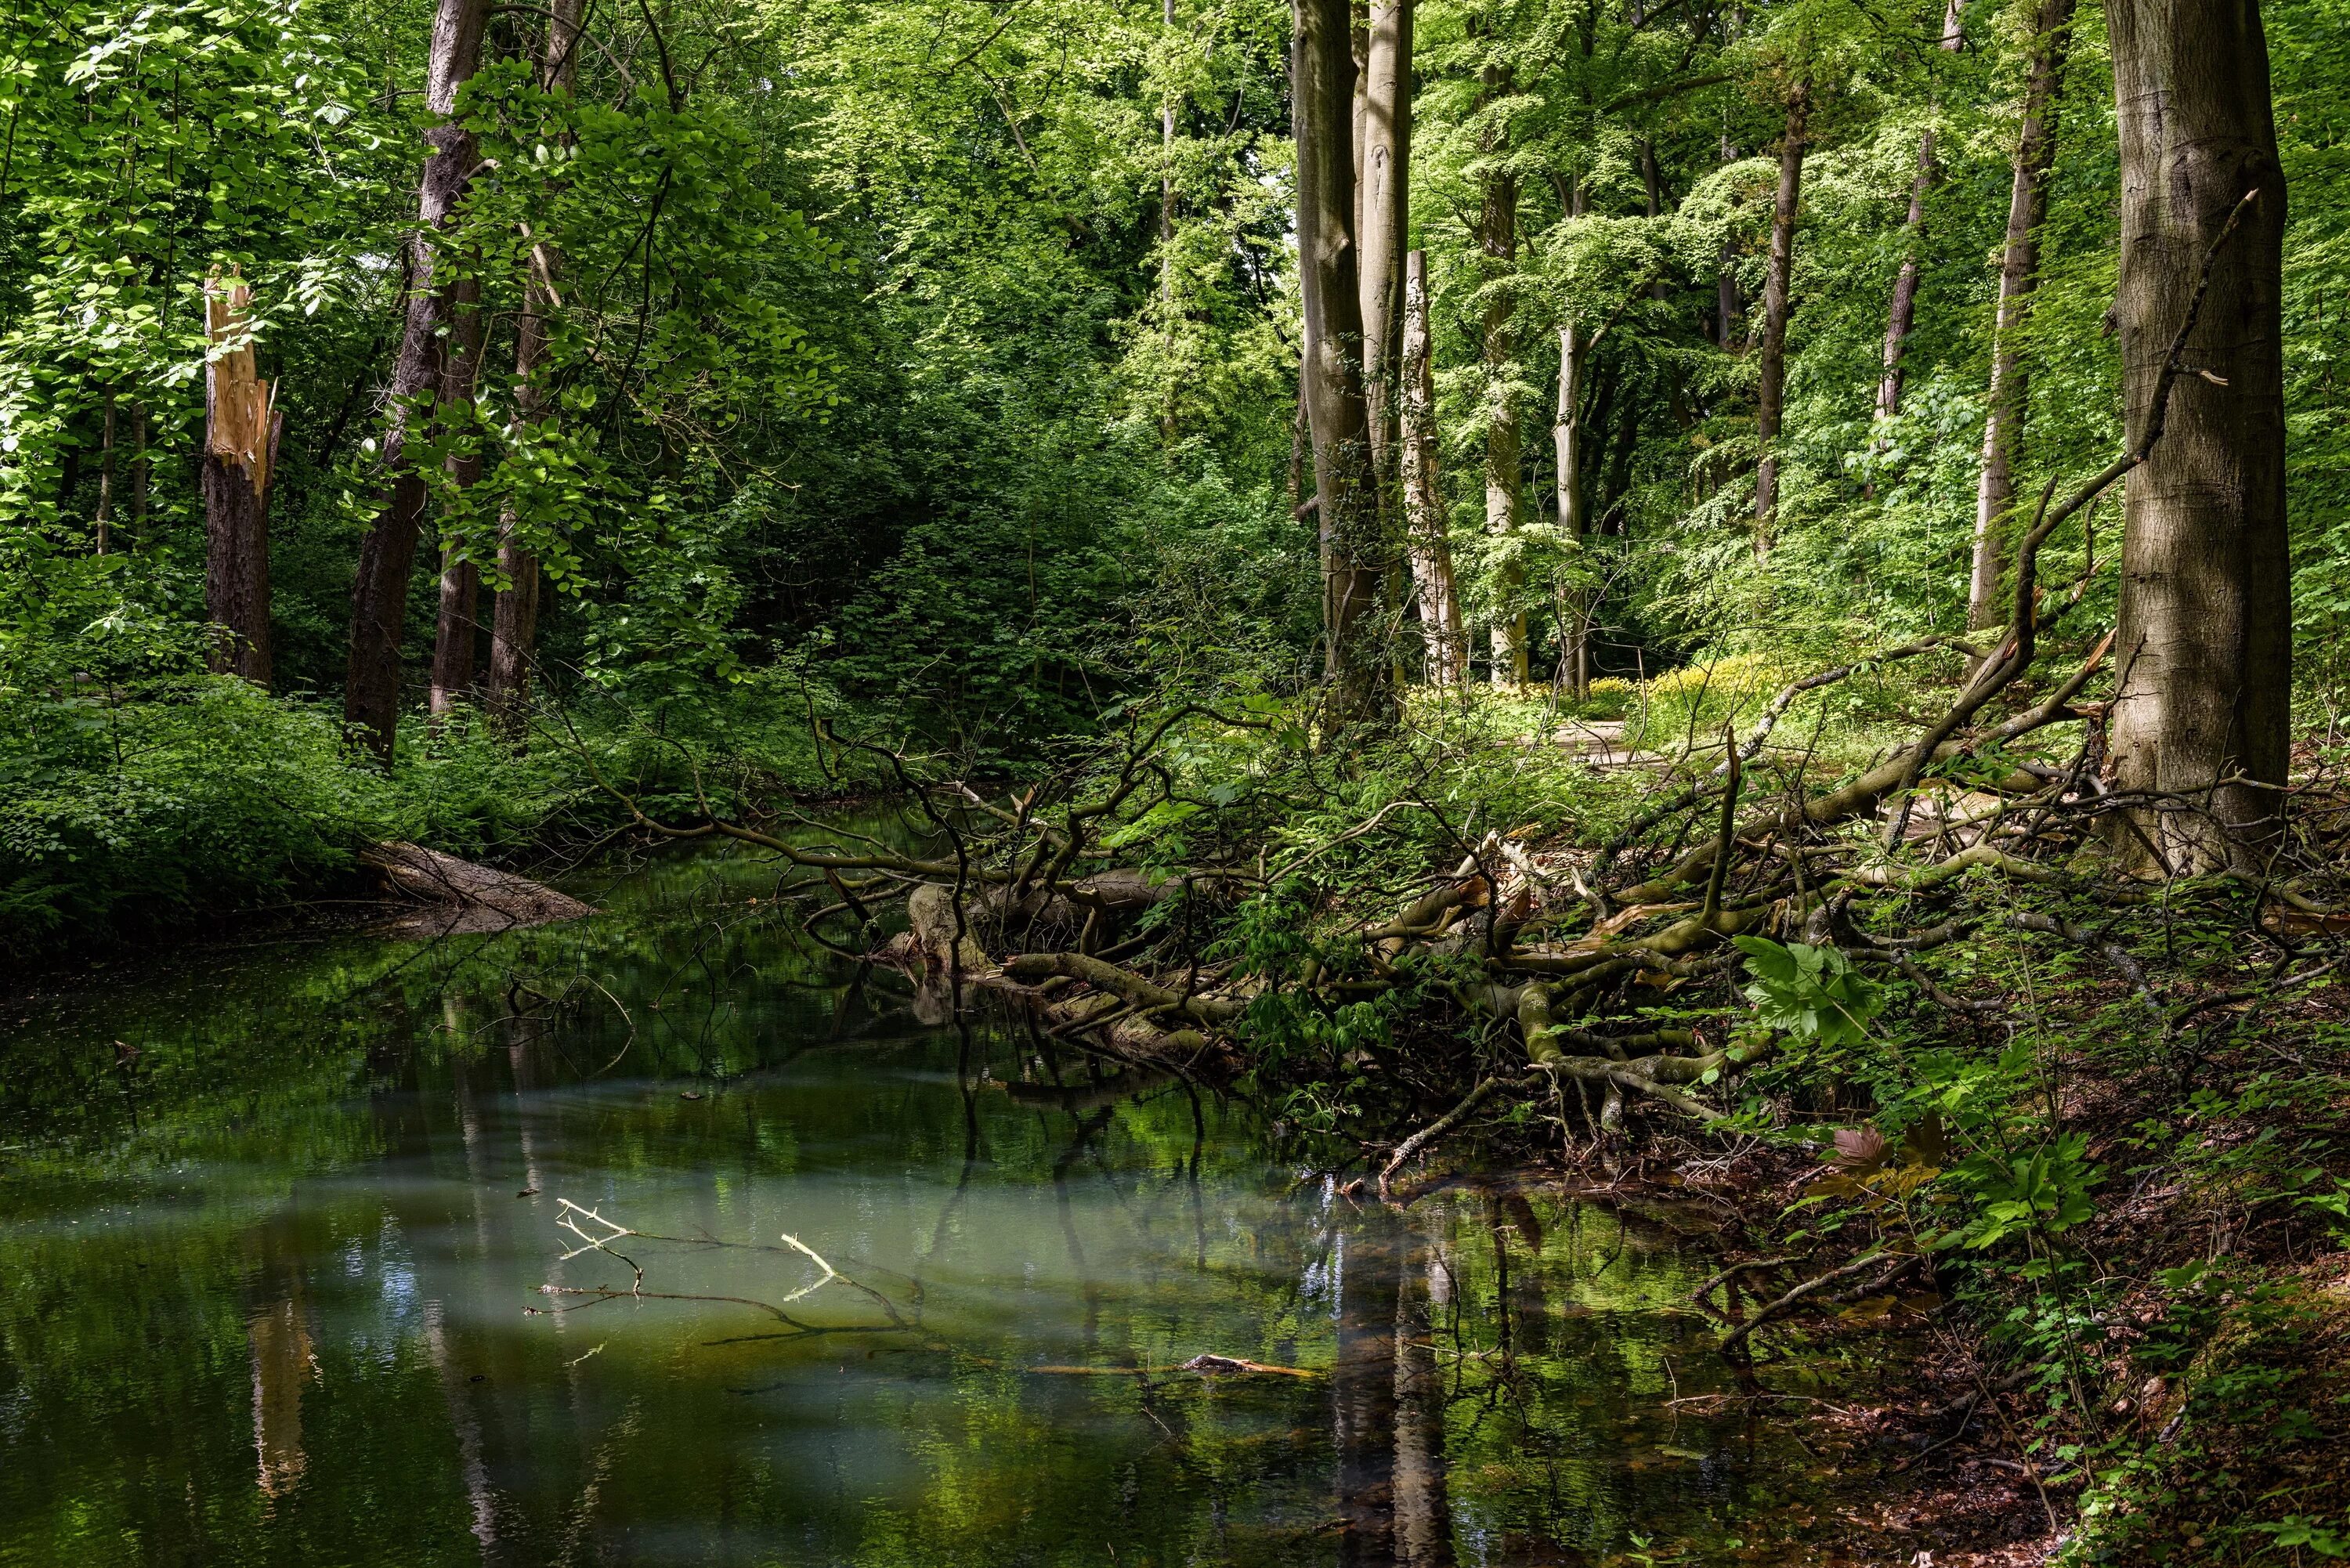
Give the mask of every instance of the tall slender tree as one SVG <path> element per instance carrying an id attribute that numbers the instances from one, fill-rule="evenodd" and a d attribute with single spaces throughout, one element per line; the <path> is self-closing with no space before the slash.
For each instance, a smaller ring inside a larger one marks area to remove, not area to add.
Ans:
<path id="1" fill-rule="evenodd" d="M 1438 452 L 1425 251 L 1414 250 L 1407 255 L 1404 276 L 1400 440 L 1402 488 L 1408 529 L 1408 549 L 1415 580 L 1429 680 L 1438 687 L 1460 686 L 1468 679 L 1468 649 L 1450 545 L 1446 513 L 1438 487 Z"/>
<path id="2" fill-rule="evenodd" d="M 472 541 L 452 528 L 443 545 L 435 641 L 428 694 L 430 720 L 436 725 L 472 691 L 475 682 L 479 636 L 480 571 L 471 554 Z M 472 420 L 455 414 L 460 408 L 470 410 L 478 395 L 484 332 L 479 279 L 471 276 L 456 280 L 450 290 L 449 319 L 437 402 L 445 419 L 470 424 Z M 448 455 L 445 465 L 451 487 L 461 496 L 479 480 L 483 461 L 477 442 L 468 438 Z"/>
<path id="3" fill-rule="evenodd" d="M 1768 554 L 1775 524 L 1779 494 L 1780 460 L 1776 449 L 1783 427 L 1786 371 L 1786 337 L 1790 314 L 1794 246 L 1799 211 L 1810 106 L 1810 85 L 1799 77 L 1787 92 L 1765 277 L 1763 325 L 1758 357 L 1759 392 L 1757 431 L 1761 452 L 1757 472 L 1754 547 L 1758 556 Z"/>
<path id="4" fill-rule="evenodd" d="M 434 121 L 424 136 L 431 149 L 420 176 L 417 227 L 408 239 L 410 286 L 403 333 L 390 387 L 390 418 L 382 446 L 381 467 L 390 483 L 384 502 L 362 541 L 354 590 L 345 699 L 345 717 L 379 757 L 390 761 L 398 729 L 405 618 L 414 556 L 428 502 L 427 482 L 406 453 L 409 421 L 440 391 L 453 288 L 447 278 L 437 278 L 432 231 L 449 224 L 473 168 L 475 138 L 452 114 L 458 91 L 477 69 L 487 0 L 438 0 L 428 59 L 425 109 Z"/>
<path id="5" fill-rule="evenodd" d="M 1368 13 L 1367 63 L 1361 92 L 1358 212 L 1361 262 L 1359 278 L 1364 348 L 1364 382 L 1373 459 L 1384 506 L 1397 478 L 1396 432 L 1399 349 L 1402 327 L 1403 262 L 1409 222 L 1409 161 L 1411 134 L 1411 70 L 1413 0 L 1376 0 Z"/>
<path id="6" fill-rule="evenodd" d="M 539 563 L 521 534 L 519 518 L 510 502 L 501 510 L 497 562 L 503 585 L 494 605 L 486 706 L 492 725 L 510 738 L 520 734 L 528 706 L 541 584 Z M 522 310 L 515 325 L 515 418 L 525 427 L 541 424 L 552 408 L 545 366 L 551 314 L 559 305 L 560 254 L 551 242 L 538 241 L 530 246 Z M 551 0 L 539 78 L 547 91 L 568 95 L 576 84 L 581 27 L 588 0 Z"/>
<path id="7" fill-rule="evenodd" d="M 1516 348 L 1515 296 L 1510 282 L 1516 266 L 1519 186 L 1510 153 L 1505 103 L 1514 93 L 1512 67 L 1493 60 L 1482 68 L 1481 104 L 1486 115 L 1480 139 L 1482 165 L 1478 235 L 1484 285 L 1481 347 L 1486 385 L 1484 416 L 1484 482 L 1488 534 L 1505 542 L 1502 566 L 1496 575 L 1497 610 L 1492 631 L 1491 682 L 1497 687 L 1523 685 L 1529 678 L 1526 617 L 1515 602 L 1522 577 L 1507 542 L 1519 529 L 1523 472 L 1521 437 L 1513 389 Z"/>
<path id="8" fill-rule="evenodd" d="M 2166 410 L 2162 436 L 2127 481 L 2114 698 L 2108 720 L 2116 783 L 2124 793 L 2156 792 L 2186 803 L 2189 810 L 2137 810 L 2122 852 L 2189 873 L 2253 859 L 2282 811 L 2289 744 L 2293 628 L 2286 523 L 2281 300 L 2285 192 L 2277 150 L 2265 37 L 2254 0 L 2107 0 L 2122 164 L 2120 269 L 2116 300 L 2130 446 L 2141 448 L 2174 337 L 2199 286 L 2207 292 Z M 2227 243 L 2214 246 L 2231 213 L 2249 193 L 2253 199 Z"/>
<path id="9" fill-rule="evenodd" d="M 2028 403 L 2028 369 L 2022 341 L 2037 286 L 2041 228 L 2046 218 L 2049 182 L 2057 145 L 2057 109 L 2069 45 L 2074 0 L 2041 0 L 2034 10 L 2022 119 L 2012 164 L 2010 205 L 2002 259 L 1970 577 L 1969 625 L 1979 628 L 2000 619 L 1999 584 L 2004 567 L 2006 523 L 2014 502 L 2014 472 Z"/>
<path id="10" fill-rule="evenodd" d="M 1888 420 L 1898 414 L 1905 379 L 1903 361 L 1913 324 L 1920 278 L 1928 199 L 1941 175 L 1936 151 L 1936 130 L 1930 119 L 1939 104 L 1930 96 L 1928 108 L 1929 122 L 1922 132 L 1903 232 L 1903 256 L 1890 297 L 1877 404 L 1878 417 Z M 1943 52 L 1955 54 L 1963 45 L 1962 16 L 1965 0 L 1948 0 L 1939 47 Z"/>
<path id="11" fill-rule="evenodd" d="M 1296 0 L 1292 67 L 1297 172 L 1297 229 L 1305 345 L 1301 369 L 1315 454 L 1317 504 L 1326 565 L 1325 608 L 1333 716 L 1341 726 L 1385 718 L 1394 702 L 1388 651 L 1378 633 L 1378 602 L 1386 568 L 1362 373 L 1363 332 L 1353 185 L 1354 67 L 1347 0 Z"/>

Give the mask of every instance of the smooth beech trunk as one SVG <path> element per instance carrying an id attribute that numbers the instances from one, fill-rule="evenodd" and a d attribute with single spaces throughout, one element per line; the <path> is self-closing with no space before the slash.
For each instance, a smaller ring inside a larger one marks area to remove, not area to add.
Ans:
<path id="1" fill-rule="evenodd" d="M 1556 504 L 1561 534 L 1579 551 L 1588 531 L 1585 514 L 1580 415 L 1586 347 L 1578 319 L 1569 316 L 1558 327 L 1560 362 L 1554 436 Z M 1578 595 L 1567 606 L 1566 647 L 1563 651 L 1559 682 L 1578 700 L 1588 696 L 1587 607 Z"/>
<path id="2" fill-rule="evenodd" d="M 1449 543 L 1448 519 L 1437 487 L 1438 456 L 1425 251 L 1410 251 L 1404 268 L 1400 456 L 1402 489 L 1408 524 L 1408 546 L 1418 595 L 1429 681 L 1439 688 L 1458 687 L 1467 680 L 1468 649 Z"/>
<path id="3" fill-rule="evenodd" d="M 250 333 L 249 290 L 242 279 L 208 279 L 204 286 L 208 341 L 213 347 L 206 364 L 206 435 L 202 459 L 202 487 L 206 516 L 206 611 L 215 633 L 208 661 L 214 673 L 232 673 L 267 690 L 272 682 L 268 502 L 284 422 L 270 383 L 258 378 L 251 344 L 222 352 L 220 345 Z"/>
<path id="4" fill-rule="evenodd" d="M 1364 139 L 1357 158 L 1361 172 L 1358 198 L 1360 252 L 1359 286 L 1364 338 L 1364 384 L 1372 453 L 1383 505 L 1388 504 L 1397 479 L 1398 376 L 1402 318 L 1402 265 L 1409 212 L 1409 157 L 1411 130 L 1412 0 L 1378 0 L 1371 5 L 1358 122 Z"/>
<path id="5" fill-rule="evenodd" d="M 1390 659 L 1378 632 L 1378 601 L 1386 566 L 1363 385 L 1359 259 L 1354 234 L 1353 64 L 1347 0 L 1296 0 L 1293 66 L 1297 171 L 1297 223 L 1305 350 L 1302 369 L 1315 456 L 1319 520 L 1326 563 L 1325 610 L 1334 721 L 1344 726 L 1389 716 L 1393 701 Z"/>
<path id="6" fill-rule="evenodd" d="M 1877 417 L 1889 420 L 1898 414 L 1904 385 L 1903 358 L 1915 318 L 1915 306 L 1921 269 L 1927 199 L 1939 178 L 1933 127 L 1930 123 L 1921 134 L 1903 233 L 1903 257 L 1891 295 L 1882 356 L 1882 370 L 1877 403 Z M 1954 54 L 1961 47 L 1963 0 L 1949 0 L 1940 41 L 1941 50 Z M 1939 107 L 1935 101 L 1929 100 L 1929 115 Z"/>
<path id="7" fill-rule="evenodd" d="M 1782 429 L 1785 382 L 1785 344 L 1789 315 L 1794 234 L 1799 209 L 1809 100 L 1808 88 L 1798 84 L 1787 101 L 1764 289 L 1764 317 L 1759 364 L 1758 438 L 1761 454 L 1757 472 L 1754 546 L 1758 557 L 1768 553 L 1777 510 L 1780 464 L 1776 446 Z"/>
<path id="8" fill-rule="evenodd" d="M 2014 472 L 2028 403 L 2028 372 L 2022 338 L 2037 284 L 2039 230 L 2046 215 L 2048 182 L 2055 154 L 2058 106 L 2074 11 L 2074 0 L 2041 0 L 2035 14 L 2022 119 L 2012 165 L 2011 201 L 2003 253 L 1970 577 L 1969 626 L 1981 628 L 2002 622 L 2008 614 L 1998 595 L 2005 555 L 2006 524 L 2014 503 Z"/>
<path id="9" fill-rule="evenodd" d="M 403 333 L 388 392 L 391 412 L 382 448 L 382 469 L 390 484 L 378 515 L 363 538 L 354 591 L 345 700 L 346 718 L 380 758 L 389 762 L 398 730 L 405 618 L 415 553 L 428 503 L 426 481 L 405 458 L 407 423 L 441 387 L 449 289 L 435 282 L 433 246 L 426 233 L 448 223 L 475 161 L 475 138 L 452 117 L 456 93 L 478 65 L 487 0 L 438 0 L 428 62 L 425 109 L 434 122 L 424 137 L 432 150 L 424 161 L 419 186 L 418 229 L 409 241 L 410 286 Z"/>
<path id="10" fill-rule="evenodd" d="M 494 607 L 486 705 L 492 727 L 511 740 L 522 736 L 528 711 L 541 583 L 538 561 L 520 535 L 519 519 L 509 505 L 501 513 L 498 563 L 503 586 Z M 515 327 L 515 408 L 517 420 L 527 428 L 545 421 L 551 407 L 544 366 L 551 313 L 561 306 L 557 287 L 560 259 L 553 244 L 537 243 L 529 254 L 523 309 Z M 576 82 L 579 28 L 588 0 L 552 0 L 541 72 L 542 85 L 549 91 L 569 93 Z"/>
<path id="11" fill-rule="evenodd" d="M 2192 371 L 2176 381 L 2160 441 L 2127 482 L 2116 663 L 2117 690 L 2107 715 L 2116 783 L 2123 792 L 2158 791 L 2185 798 L 2195 810 L 2133 813 L 2137 832 L 2116 835 L 2124 854 L 2148 859 L 2140 834 L 2180 873 L 2253 861 L 2282 813 L 2289 749 L 2292 626 L 2286 525 L 2281 305 L 2286 196 L 2276 146 L 2266 47 L 2257 7 L 2248 0 L 2107 0 L 2122 166 L 2120 268 L 2116 298 L 2129 441 L 2139 441 L 2168 348 L 2210 254 L 2210 289 L 2183 358 Z M 2210 248 L 2239 201 L 2259 194 L 2224 248 Z"/>
<path id="12" fill-rule="evenodd" d="M 1560 365 L 1554 427 L 1555 496 L 1560 532 L 1579 551 L 1586 533 L 1580 417 L 1586 358 L 1590 348 L 1578 318 L 1571 314 L 1560 320 L 1557 329 Z M 1579 700 L 1588 695 L 1587 607 L 1579 595 L 1565 607 L 1565 639 L 1558 682 Z M 1568 217 L 1581 217 L 1586 206 L 1580 181 L 1567 183 L 1565 204 Z M 1652 218 L 1659 205 L 1652 156 L 1644 156 L 1644 168 L 1649 171 L 1648 203 Z"/>
<path id="13" fill-rule="evenodd" d="M 473 543 L 452 529 L 443 545 L 435 644 L 429 693 L 430 720 L 435 726 L 473 691 L 475 681 L 480 628 L 478 617 L 480 573 L 468 552 Z M 477 395 L 484 332 L 478 280 L 467 279 L 453 285 L 450 292 L 450 316 L 438 400 L 443 411 L 472 404 Z M 462 493 L 472 488 L 481 474 L 480 451 L 470 444 L 446 460 L 451 483 Z"/>
<path id="14" fill-rule="evenodd" d="M 1484 462 L 1487 530 L 1499 539 L 1517 532 L 1523 463 L 1517 413 L 1509 391 L 1515 352 L 1514 298 L 1506 289 L 1490 291 L 1482 312 L 1482 351 L 1487 385 Z M 1505 162 L 1506 132 L 1489 125 L 1481 147 L 1489 161 L 1482 182 L 1479 238 L 1488 283 L 1503 279 L 1515 269 L 1518 181 Z M 1495 687 L 1523 686 L 1529 678 L 1526 619 L 1521 609 L 1502 614 L 1492 627 L 1491 680 Z M 1512 93 L 1509 67 L 1490 66 L 1482 71 L 1482 97 L 1487 105 Z M 1497 576 L 1497 597 L 1505 605 L 1513 605 L 1522 581 L 1515 561 L 1506 556 Z"/>

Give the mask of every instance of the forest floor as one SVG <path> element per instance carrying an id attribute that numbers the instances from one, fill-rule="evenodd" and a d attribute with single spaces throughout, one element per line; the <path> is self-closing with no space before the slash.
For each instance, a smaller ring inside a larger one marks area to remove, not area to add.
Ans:
<path id="1" fill-rule="evenodd" d="M 1838 1561 L 1934 1565 L 2036 1563 L 2316 1563 L 2350 1555 L 2350 988 L 2332 972 L 2348 919 L 2209 883 L 2121 892 L 2108 877 L 2021 887 L 1978 871 L 1881 930 L 1957 923 L 1961 934 L 1917 948 L 1862 1037 L 1794 1054 L 1754 1079 L 1769 1115 L 1701 1134 L 1653 1115 L 1629 1116 L 1630 1137 L 1577 1138 L 1563 1105 L 1550 1133 L 1569 1169 L 1706 1193 L 1735 1212 L 1729 1262 L 1752 1264 L 1706 1302 L 1730 1336 L 1751 1317 L 1768 1320 L 1746 1342 L 1762 1398 L 1779 1349 L 1881 1335 L 1887 1381 L 1870 1400 L 1785 1415 L 1824 1455 L 1872 1456 L 1898 1479 L 1845 1504 L 1821 1541 Z M 2301 888 L 2339 887 L 2324 766 L 2312 766 Z M 1697 1020 L 1737 997 L 1659 977 L 1665 994 L 1627 992 L 1614 1017 Z M 1639 775 L 1656 771 L 1608 725 L 1582 725 L 1549 737 L 1581 761 Z M 1534 864 L 1590 863 L 1588 836 L 1569 832 L 1528 846 Z M 1525 1122 L 1495 1116 L 1501 1138 L 1523 1138 Z"/>

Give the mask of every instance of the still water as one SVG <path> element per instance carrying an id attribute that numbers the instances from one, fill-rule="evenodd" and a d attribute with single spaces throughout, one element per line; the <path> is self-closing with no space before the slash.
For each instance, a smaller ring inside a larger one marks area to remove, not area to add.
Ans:
<path id="1" fill-rule="evenodd" d="M 1691 1399 L 1732 1386 L 1687 1296 L 1711 1263 L 1693 1215 L 1583 1203 L 1523 1187 L 1451 1187 L 1399 1213 L 1350 1204 L 1276 1143 L 1265 1112 L 1168 1084 L 1103 1083 L 1008 1020 L 951 1029 L 899 987 L 796 945 L 773 909 L 774 867 L 705 856 L 571 884 L 606 913 L 575 925 L 492 937 L 355 938 L 226 951 L 0 1013 L 0 1563 L 10 1564 L 1240 1564 L 1820 1561 L 1819 1458 L 1744 1407 Z M 1203 1374 L 1181 1365 L 1205 1355 L 1267 1369 Z"/>

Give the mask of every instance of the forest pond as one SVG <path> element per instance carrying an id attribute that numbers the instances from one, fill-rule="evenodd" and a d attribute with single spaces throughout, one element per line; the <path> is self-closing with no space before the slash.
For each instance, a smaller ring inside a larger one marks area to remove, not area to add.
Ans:
<path id="1" fill-rule="evenodd" d="M 0 1563 L 999 1564 L 1819 1561 L 1835 1541 L 1825 1458 L 1758 1405 L 1701 1397 L 1734 1387 L 1688 1296 L 1711 1270 L 1707 1223 L 1694 1207 L 1581 1201 L 1528 1184 L 1451 1185 L 1400 1213 L 1347 1200 L 1276 1141 L 1273 1111 L 1166 1083 L 1106 1081 L 1008 1018 L 950 1027 L 896 983 L 807 950 L 773 908 L 774 867 L 702 855 L 571 882 L 606 913 L 573 925 L 491 936 L 354 936 L 225 949 L 8 1006 L 0 1024 Z M 1766 1371 L 1780 1397 L 1833 1392 L 1833 1368 L 1783 1361 Z"/>

